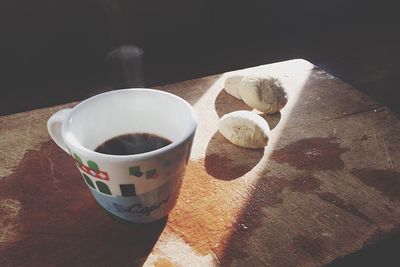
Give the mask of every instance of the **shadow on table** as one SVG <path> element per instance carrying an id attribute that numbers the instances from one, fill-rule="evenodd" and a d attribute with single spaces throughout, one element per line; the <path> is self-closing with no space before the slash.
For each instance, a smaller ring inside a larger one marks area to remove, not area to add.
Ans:
<path id="1" fill-rule="evenodd" d="M 116 220 L 102 210 L 94 200 L 73 163 L 63 151 L 50 141 L 42 144 L 39 150 L 33 150 L 26 152 L 19 165 L 10 176 L 0 178 L 0 266 L 25 266 L 29 265 L 48 266 L 142 266 L 158 239 L 166 224 L 167 218 L 148 224 L 133 224 Z"/>
<path id="2" fill-rule="evenodd" d="M 244 175 L 256 166 L 263 156 L 264 154 L 264 148 L 260 149 L 248 149 L 234 145 L 228 141 L 217 131 L 211 139 L 208 144 L 204 163 L 207 173 L 215 178 L 223 180 L 232 180 Z"/>
<path id="3" fill-rule="evenodd" d="M 350 255 L 337 259 L 327 266 L 331 267 L 361 266 L 367 267 L 370 266 L 400 266 L 400 256 L 399 252 L 400 242 L 400 232 L 386 237 L 376 243 L 365 248 Z"/>
<path id="4" fill-rule="evenodd" d="M 220 118 L 225 114 L 240 110 L 247 110 L 251 112 L 252 108 L 245 104 L 243 101 L 236 98 L 230 95 L 223 89 L 222 89 L 218 95 L 215 101 L 215 109 L 217 113 Z"/>

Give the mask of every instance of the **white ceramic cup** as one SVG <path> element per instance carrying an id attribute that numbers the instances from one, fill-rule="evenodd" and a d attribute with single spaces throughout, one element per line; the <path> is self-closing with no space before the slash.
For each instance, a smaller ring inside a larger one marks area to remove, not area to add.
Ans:
<path id="1" fill-rule="evenodd" d="M 191 105 L 178 96 L 158 90 L 136 88 L 111 91 L 94 96 L 80 103 L 72 109 L 64 109 L 57 112 L 50 117 L 47 124 L 49 133 L 53 140 L 64 150 L 72 156 L 84 180 L 97 202 L 109 212 L 123 219 L 134 222 L 143 223 L 155 221 L 167 215 L 176 204 L 189 156 L 197 124 L 196 114 Z M 130 133 L 150 133 L 169 139 L 172 143 L 159 149 L 141 154 L 127 155 L 112 155 L 95 152 L 96 148 L 107 140 L 117 136 Z"/>

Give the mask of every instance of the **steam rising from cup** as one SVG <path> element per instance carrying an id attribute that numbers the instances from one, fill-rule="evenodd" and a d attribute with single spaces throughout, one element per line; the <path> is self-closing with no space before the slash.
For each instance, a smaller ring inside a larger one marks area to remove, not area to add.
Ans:
<path id="1" fill-rule="evenodd" d="M 108 81 L 112 88 L 114 89 L 141 87 L 145 86 L 144 80 L 143 65 L 143 50 L 138 47 L 131 45 L 123 45 L 113 50 L 107 54 L 106 59 L 107 71 L 108 77 Z"/>

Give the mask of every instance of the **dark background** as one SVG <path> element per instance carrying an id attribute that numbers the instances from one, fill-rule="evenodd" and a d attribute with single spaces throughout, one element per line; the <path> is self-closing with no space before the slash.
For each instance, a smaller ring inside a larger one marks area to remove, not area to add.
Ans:
<path id="1" fill-rule="evenodd" d="M 117 87 L 110 78 L 110 69 L 105 59 L 108 53 L 119 46 L 128 44 L 140 46 L 145 51 L 144 64 L 145 81 L 147 87 L 204 76 L 241 68 L 296 58 L 303 58 L 321 67 L 386 105 L 399 114 L 400 110 L 400 95 L 398 85 L 400 70 L 399 56 L 400 44 L 400 16 L 392 1 L 318 0 L 301 1 L 275 0 L 251 1 L 217 0 L 142 0 L 1 0 L 0 5 L 0 115 L 13 113 L 83 99 L 99 92 Z M 363 251 L 335 262 L 335 266 L 353 265 L 386 266 L 400 266 L 400 237 L 392 236 Z"/>
<path id="2" fill-rule="evenodd" d="M 144 52 L 146 86 L 154 86 L 250 66 L 303 57 L 400 112 L 397 86 L 399 63 L 399 20 L 398 9 L 384 1 L 324 0 L 294 1 L 282 0 L 245 1 L 225 0 L 143 0 L 1 0 L 0 7 L 0 114 L 11 113 L 83 99 L 101 90 L 113 88 L 105 60 L 106 54 L 121 45 L 133 44 L 142 48 Z"/>

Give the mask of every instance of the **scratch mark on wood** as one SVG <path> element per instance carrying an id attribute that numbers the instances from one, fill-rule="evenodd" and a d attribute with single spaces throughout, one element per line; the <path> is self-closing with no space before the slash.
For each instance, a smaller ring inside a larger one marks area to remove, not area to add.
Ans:
<path id="1" fill-rule="evenodd" d="M 19 202 L 15 201 L 9 199 L 4 200 L 6 201 L 2 201 L 2 205 L 1 205 L 0 209 L 5 210 L 12 211 L 13 213 L 17 213 L 19 210 L 18 203 Z"/>
<path id="2" fill-rule="evenodd" d="M 378 139 L 376 132 L 373 135 L 376 147 L 375 151 L 378 151 L 379 155 L 379 158 L 382 159 L 383 162 L 385 159 L 384 155 L 382 153 L 382 149 L 380 149 L 381 145 L 379 144 Z M 385 161 L 384 164 L 388 162 L 386 161 Z"/>
<path id="3" fill-rule="evenodd" d="M 32 112 L 29 116 L 27 129 L 25 135 L 24 146 L 23 144 L 21 153 L 24 153 L 25 152 L 31 137 L 30 136 L 31 125 L 33 114 Z"/>
<path id="4" fill-rule="evenodd" d="M 366 136 L 368 136 L 368 128 L 366 128 L 364 134 Z"/>
<path id="5" fill-rule="evenodd" d="M 200 231 L 201 231 L 203 236 L 204 236 L 208 243 L 212 251 L 212 243 L 210 239 L 207 235 L 207 234 L 204 229 L 204 227 L 200 227 Z"/>
<path id="6" fill-rule="evenodd" d="M 393 164 L 390 154 L 388 150 L 387 144 L 386 143 L 384 138 L 383 141 L 383 142 L 386 154 L 386 158 L 387 164 L 389 168 L 393 168 Z"/>
<path id="7" fill-rule="evenodd" d="M 50 155 L 52 151 L 53 146 L 53 142 L 51 142 L 49 146 L 48 156 L 50 156 Z"/>
<path id="8" fill-rule="evenodd" d="M 15 232 L 9 231 L 10 227 L 11 229 L 12 223 L 9 223 L 6 227 L 3 228 L 3 232 L 1 237 L 0 239 L 0 243 L 4 243 L 8 241 L 9 238 L 7 237 L 12 236 L 16 235 L 13 233 Z"/>
<path id="9" fill-rule="evenodd" d="M 50 154 L 52 150 L 53 146 L 53 142 L 51 142 L 49 146 L 49 150 L 47 154 L 47 158 L 49 162 L 49 165 L 51 177 L 53 182 L 57 182 L 58 180 L 55 175 L 55 170 L 53 161 L 51 157 L 50 158 Z"/>
<path id="10" fill-rule="evenodd" d="M 222 264 L 220 259 L 217 254 L 217 252 L 216 254 L 213 248 L 211 248 L 211 252 L 212 252 L 214 257 L 219 265 L 221 265 Z"/>
<path id="11" fill-rule="evenodd" d="M 368 144 L 367 139 L 369 138 L 368 133 L 368 128 L 366 128 L 365 131 L 364 136 L 367 136 L 368 138 L 364 140 L 363 139 L 363 144 L 365 151 L 368 151 Z"/>
<path id="12" fill-rule="evenodd" d="M 52 158 L 48 156 L 47 158 L 49 162 L 50 174 L 51 174 L 52 182 L 57 182 L 58 180 L 55 175 L 54 164 Z"/>
<path id="13" fill-rule="evenodd" d="M 373 221 L 366 215 L 360 211 L 359 212 L 358 208 L 353 205 L 349 203 L 346 203 L 345 200 L 339 197 L 333 193 L 327 192 L 316 192 L 317 195 L 321 200 L 331 204 L 349 213 L 362 219 L 371 224 L 373 224 Z"/>
<path id="14" fill-rule="evenodd" d="M 384 107 L 383 105 L 379 105 L 371 108 L 368 108 L 353 112 L 349 113 L 345 113 L 344 111 L 343 115 L 342 115 L 335 117 L 322 119 L 322 120 L 327 121 L 336 120 L 349 117 L 351 116 L 358 115 L 364 113 L 372 112 L 376 112 Z"/>

